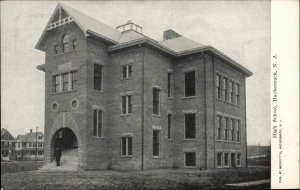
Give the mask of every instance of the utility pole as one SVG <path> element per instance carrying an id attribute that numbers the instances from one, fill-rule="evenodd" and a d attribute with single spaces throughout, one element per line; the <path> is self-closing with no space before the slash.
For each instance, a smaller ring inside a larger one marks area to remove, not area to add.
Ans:
<path id="1" fill-rule="evenodd" d="M 35 155 L 35 162 L 37 162 L 37 137 L 38 127 L 36 127 L 36 146 L 35 150 L 36 148 Z"/>

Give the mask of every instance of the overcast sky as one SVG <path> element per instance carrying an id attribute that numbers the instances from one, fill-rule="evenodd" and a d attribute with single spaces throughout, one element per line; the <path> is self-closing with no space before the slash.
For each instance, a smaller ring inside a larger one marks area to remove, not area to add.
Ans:
<path id="1" fill-rule="evenodd" d="M 148 1 L 144 2 L 130 1 L 115 1 L 111 2 L 105 1 L 100 2 L 96 1 L 85 2 L 79 1 L 67 1 L 66 4 L 87 14 L 113 27 L 120 25 L 130 20 L 142 26 L 144 34 L 156 40 L 162 40 L 163 31 L 171 28 L 186 37 L 207 45 L 212 45 L 252 71 L 254 75 L 246 80 L 247 90 L 247 123 L 248 145 L 254 144 L 269 145 L 270 139 L 270 21 L 270 3 L 266 1 L 188 1 L 184 2 L 168 1 Z M 57 4 L 57 1 L 47 1 L 5 2 L 1 1 L 1 8 L 1 127 L 6 128 L 15 136 L 28 132 L 38 126 L 40 132 L 44 130 L 44 73 L 36 69 L 37 65 L 45 63 L 45 53 L 34 48 Z"/>

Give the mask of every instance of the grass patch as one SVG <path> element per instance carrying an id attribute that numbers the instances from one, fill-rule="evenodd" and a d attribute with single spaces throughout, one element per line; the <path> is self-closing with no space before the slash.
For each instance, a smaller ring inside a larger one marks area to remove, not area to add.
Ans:
<path id="1" fill-rule="evenodd" d="M 184 189 L 197 189 L 213 187 L 222 187 L 226 184 L 231 183 L 257 180 L 270 178 L 270 170 L 266 168 L 251 168 L 247 169 L 237 169 L 205 170 L 206 171 L 193 170 L 173 169 L 159 170 L 137 171 L 133 172 L 119 172 L 111 170 L 101 171 L 89 171 L 67 172 L 46 172 L 34 171 L 28 172 L 8 173 L 4 175 L 1 175 L 1 184 L 5 190 L 14 189 L 12 190 L 25 189 L 29 189 L 33 190 L 44 189 L 68 190 L 75 189 L 88 189 L 92 190 L 97 189 L 164 189 L 175 189 L 179 190 Z"/>
<path id="2" fill-rule="evenodd" d="M 36 162 L 38 163 L 32 162 L 1 162 L 1 177 L 4 174 L 8 173 L 12 173 L 26 171 L 31 171 L 36 170 L 41 167 L 42 167 L 43 163 L 44 162 Z"/>

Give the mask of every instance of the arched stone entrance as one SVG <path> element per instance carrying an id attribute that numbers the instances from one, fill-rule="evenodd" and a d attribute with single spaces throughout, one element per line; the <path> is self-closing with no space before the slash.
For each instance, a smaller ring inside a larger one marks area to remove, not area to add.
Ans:
<path id="1" fill-rule="evenodd" d="M 62 155 L 61 160 L 67 159 L 71 159 L 73 162 L 75 158 L 79 168 L 82 168 L 83 164 L 82 163 L 82 141 L 81 136 L 79 132 L 79 129 L 71 113 L 66 112 L 58 115 L 55 119 L 52 126 L 48 136 L 46 148 L 47 152 L 46 153 L 46 162 L 49 163 L 55 161 L 55 148 L 59 146 L 62 150 Z M 70 156 L 67 158 L 63 156 L 65 156 Z"/>
<path id="2" fill-rule="evenodd" d="M 53 153 L 52 151 L 50 158 L 52 162 L 55 158 L 55 150 L 57 150 L 59 148 L 62 152 L 62 157 L 67 156 L 71 156 L 71 155 L 66 155 L 72 153 L 72 157 L 73 156 L 77 156 L 78 158 L 78 141 L 76 136 L 72 130 L 68 128 L 62 128 L 55 132 L 55 133 L 53 136 L 51 144 L 52 149 Z"/>

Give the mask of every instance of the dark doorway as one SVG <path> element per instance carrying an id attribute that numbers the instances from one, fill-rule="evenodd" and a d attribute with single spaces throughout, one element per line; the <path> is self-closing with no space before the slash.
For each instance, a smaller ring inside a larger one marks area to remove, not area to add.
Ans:
<path id="1" fill-rule="evenodd" d="M 53 137 L 52 142 L 51 153 L 50 158 L 52 162 L 55 158 L 56 150 L 59 148 L 61 151 L 61 164 L 63 165 L 67 163 L 70 163 L 71 161 L 75 163 L 76 161 L 73 160 L 78 160 L 78 140 L 76 136 L 72 130 L 68 128 L 64 128 L 57 130 Z"/>
<path id="2" fill-rule="evenodd" d="M 53 138 L 54 142 L 54 148 L 68 149 L 73 148 L 78 148 L 78 142 L 76 137 L 72 130 L 71 130 L 67 128 L 63 128 L 63 129 L 58 130 L 55 134 Z"/>
<path id="3" fill-rule="evenodd" d="M 233 168 L 237 166 L 236 165 L 235 153 L 231 153 L 231 165 Z"/>

